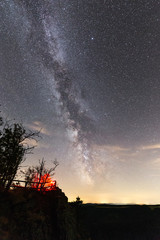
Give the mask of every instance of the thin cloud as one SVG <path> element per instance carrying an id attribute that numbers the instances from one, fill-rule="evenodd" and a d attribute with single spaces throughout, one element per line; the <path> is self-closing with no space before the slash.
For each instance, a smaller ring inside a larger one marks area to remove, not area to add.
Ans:
<path id="1" fill-rule="evenodd" d="M 40 133 L 45 135 L 50 136 L 51 135 L 49 131 L 47 129 L 42 122 L 38 121 L 34 121 L 33 123 L 28 125 L 28 127 L 32 130 L 36 131 L 40 131 Z"/>
<path id="2" fill-rule="evenodd" d="M 119 147 L 121 146 L 115 145 L 99 145 L 101 146 L 97 145 L 95 145 L 93 146 L 97 149 L 109 150 L 110 151 L 117 152 L 121 151 L 119 152 L 124 151 L 129 151 L 129 148 Z"/>
<path id="3" fill-rule="evenodd" d="M 39 149 L 44 148 L 46 149 L 49 148 L 49 145 L 45 143 L 38 141 L 37 141 L 33 139 L 26 139 L 21 143 L 24 145 L 32 147 L 41 148 Z"/>
<path id="4" fill-rule="evenodd" d="M 38 146 L 38 142 L 36 140 L 32 139 L 26 139 L 21 143 L 24 145 L 26 145 L 32 147 L 37 147 Z"/>
<path id="5" fill-rule="evenodd" d="M 150 145 L 142 146 L 141 145 L 140 150 L 149 150 L 156 149 L 160 149 L 160 143 L 158 144 Z"/>

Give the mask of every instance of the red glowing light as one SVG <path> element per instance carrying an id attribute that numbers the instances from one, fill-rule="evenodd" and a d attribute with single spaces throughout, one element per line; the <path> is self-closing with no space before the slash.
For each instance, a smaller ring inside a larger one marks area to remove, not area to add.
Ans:
<path id="1" fill-rule="evenodd" d="M 31 185 L 31 188 L 35 188 L 39 191 L 43 190 L 44 191 L 48 191 L 55 190 L 56 188 L 56 181 L 52 180 L 49 174 L 44 174 L 43 176 L 39 176 L 39 174 L 36 174 Z"/>

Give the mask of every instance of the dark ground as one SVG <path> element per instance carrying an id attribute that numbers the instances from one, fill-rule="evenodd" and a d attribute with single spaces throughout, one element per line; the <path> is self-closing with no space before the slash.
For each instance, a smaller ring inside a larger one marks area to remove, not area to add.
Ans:
<path id="1" fill-rule="evenodd" d="M 31 189 L 26 189 L 22 188 L 9 191 L 0 191 L 0 240 L 66 240 L 64 239 L 73 240 L 78 239 L 75 219 L 74 212 L 68 203 L 68 200 L 64 193 L 58 188 L 55 190 L 42 193 L 38 191 Z"/>
<path id="2" fill-rule="evenodd" d="M 87 233 L 91 240 L 150 240 L 160 240 L 160 205 L 155 205 L 151 206 L 147 205 L 118 205 L 96 204 L 84 204 L 80 206 L 79 205 L 78 214 L 79 228 L 82 228 Z"/>
<path id="3" fill-rule="evenodd" d="M 68 203 L 68 200 L 64 193 L 58 187 L 57 190 L 48 192 L 43 194 L 34 190 L 19 189 L 8 191 L 0 191 L 0 240 L 160 240 L 160 205 L 124 205 L 90 204 L 83 204 L 79 202 Z"/>

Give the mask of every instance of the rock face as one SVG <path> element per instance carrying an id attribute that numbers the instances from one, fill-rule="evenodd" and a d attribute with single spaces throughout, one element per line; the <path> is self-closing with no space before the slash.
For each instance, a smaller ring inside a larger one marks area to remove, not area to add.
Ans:
<path id="1" fill-rule="evenodd" d="M 76 240 L 78 239 L 76 219 L 72 210 L 64 193 L 58 188 L 56 190 L 47 192 L 43 194 L 34 190 L 28 189 L 19 189 L 13 190 L 9 192 L 0 192 L 0 240 Z"/>

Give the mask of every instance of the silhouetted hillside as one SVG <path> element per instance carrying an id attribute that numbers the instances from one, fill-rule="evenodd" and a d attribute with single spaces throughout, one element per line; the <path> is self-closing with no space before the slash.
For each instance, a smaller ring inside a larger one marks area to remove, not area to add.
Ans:
<path id="1" fill-rule="evenodd" d="M 96 204 L 84 204 L 78 206 L 78 215 L 79 227 L 88 234 L 91 240 L 160 240 L 160 205 L 154 206 L 149 206 L 145 205 L 141 206 L 137 205 L 118 205 Z"/>
<path id="2" fill-rule="evenodd" d="M 56 191 L 49 191 L 44 194 L 34 190 L 24 189 L 18 189 L 7 192 L 0 192 L 0 240 L 64 240 L 68 239 L 71 240 L 78 239 L 77 231 L 76 226 L 76 221 L 74 215 L 70 206 L 69 206 L 67 197 L 62 192 L 58 187 Z"/>
<path id="3" fill-rule="evenodd" d="M 0 192 L 0 240 L 160 240 L 160 205 L 155 206 L 123 205 L 91 204 L 82 204 L 81 201 L 75 202 L 69 204 L 66 195 L 59 189 L 52 191 L 48 191 L 42 194 L 41 192 L 31 189 L 22 188 L 13 190 Z"/>

